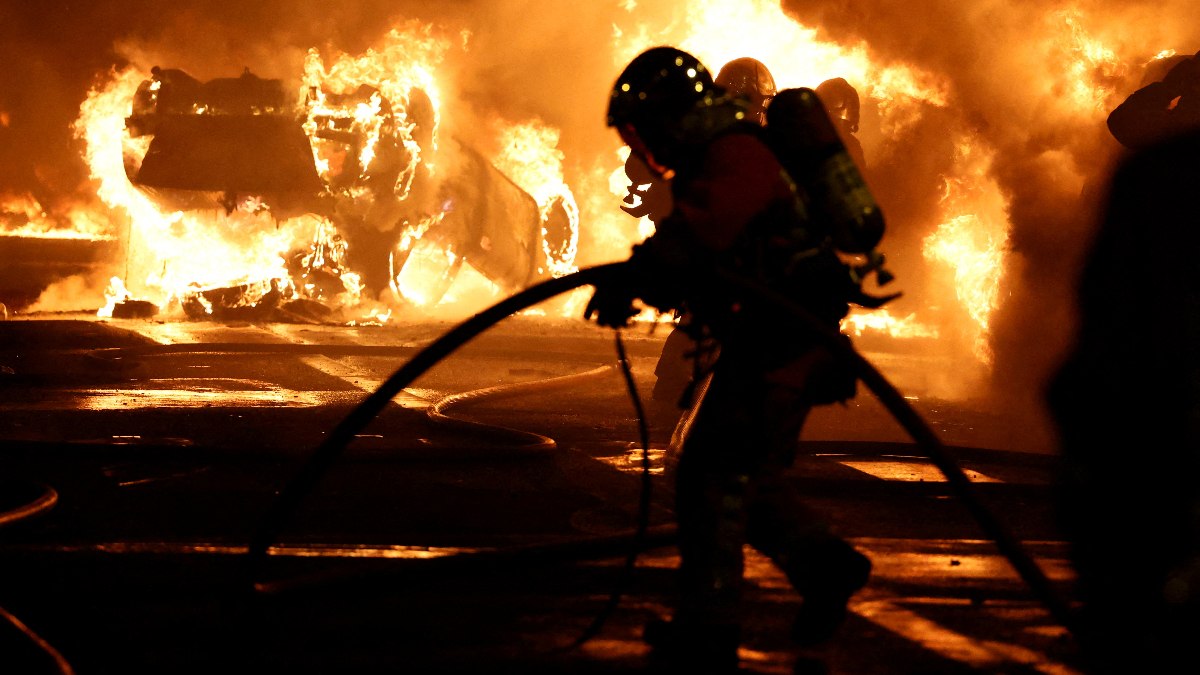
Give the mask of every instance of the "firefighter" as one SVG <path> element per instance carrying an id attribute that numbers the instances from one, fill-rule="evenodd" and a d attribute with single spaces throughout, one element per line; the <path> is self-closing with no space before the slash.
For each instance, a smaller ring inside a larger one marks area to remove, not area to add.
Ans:
<path id="1" fill-rule="evenodd" d="M 1129 153 L 1111 176 L 1109 191 L 1077 285 L 1079 320 L 1071 349 L 1049 382 L 1046 399 L 1060 438 L 1061 473 L 1055 487 L 1060 525 L 1069 542 L 1080 604 L 1078 641 L 1091 674 L 1200 672 L 1195 640 L 1200 631 L 1200 436 L 1200 287 L 1196 285 L 1194 256 L 1200 241 L 1195 222 L 1194 191 L 1200 180 L 1200 134 L 1199 130 Z M 1148 328 L 1146 316 L 1171 317 Z"/>
<path id="2" fill-rule="evenodd" d="M 829 640 L 845 617 L 847 600 L 868 581 L 871 561 L 834 533 L 821 516 L 806 506 L 781 475 L 795 457 L 799 433 L 811 406 L 842 401 L 854 396 L 854 375 L 792 317 L 719 279 L 719 271 L 756 279 L 796 300 L 835 332 L 854 291 L 847 268 L 828 245 L 787 238 L 804 229 L 800 204 L 783 168 L 764 140 L 764 128 L 748 119 L 746 101 L 725 95 L 696 57 L 673 47 L 655 47 L 636 57 L 620 75 L 611 94 L 606 121 L 653 172 L 670 181 L 675 206 L 651 237 L 633 248 L 628 275 L 598 285 L 584 313 L 602 325 L 620 328 L 636 313 L 635 299 L 664 310 L 683 306 L 721 345 L 711 381 L 684 443 L 674 480 L 680 556 L 679 595 L 672 619 L 648 624 L 645 637 L 656 659 L 706 672 L 736 670 L 741 632 L 740 610 L 744 543 L 767 555 L 786 575 L 803 600 L 793 625 L 793 637 L 804 644 Z"/>
<path id="3" fill-rule="evenodd" d="M 690 405 L 697 371 L 702 368 L 708 349 L 694 333 L 698 332 L 687 314 L 680 311 L 677 324 L 667 338 L 655 368 L 656 381 L 652 393 L 653 399 L 685 408 Z M 746 118 L 762 126 L 766 121 L 766 108 L 777 92 L 775 80 L 769 69 L 760 61 L 751 57 L 740 57 L 726 63 L 713 80 L 729 96 L 740 97 L 746 106 Z M 631 153 L 626 169 L 634 185 L 643 179 L 642 203 L 652 206 L 644 210 L 654 223 L 668 213 L 671 202 L 667 181 L 644 178 L 649 171 L 635 153 Z M 631 164 L 640 174 L 629 173 Z"/>
<path id="4" fill-rule="evenodd" d="M 1137 150 L 1179 134 L 1200 129 L 1200 58 L 1196 55 L 1171 57 L 1166 74 L 1161 80 L 1150 82 L 1136 91 L 1111 112 L 1107 120 L 1107 126 L 1116 140 L 1129 149 Z"/>
<path id="5" fill-rule="evenodd" d="M 842 77 L 825 80 L 814 89 L 835 123 L 840 139 L 845 145 L 852 158 L 861 171 L 866 169 L 865 159 L 861 144 L 856 135 L 859 129 L 860 107 L 860 100 L 857 90 Z"/>
<path id="6" fill-rule="evenodd" d="M 742 57 L 731 61 L 724 66 L 715 78 L 715 84 L 723 88 L 729 95 L 744 97 L 749 118 L 760 124 L 765 124 L 765 109 L 776 92 L 776 84 L 768 68 L 758 60 L 748 57 Z M 623 201 L 622 210 L 637 218 L 646 217 L 655 224 L 671 211 L 670 190 L 666 181 L 653 173 L 636 153 L 631 153 L 626 161 L 625 170 L 630 183 L 629 193 Z"/>

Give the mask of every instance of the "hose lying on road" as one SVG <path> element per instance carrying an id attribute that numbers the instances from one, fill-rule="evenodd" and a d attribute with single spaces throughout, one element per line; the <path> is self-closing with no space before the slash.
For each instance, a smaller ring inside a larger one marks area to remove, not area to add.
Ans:
<path id="1" fill-rule="evenodd" d="M 58 493 L 53 488 L 40 482 L 10 478 L 0 479 L 0 517 L 0 527 L 8 526 L 47 512 L 58 503 Z"/>
<path id="2" fill-rule="evenodd" d="M 248 552 L 250 580 L 255 581 L 268 549 L 293 516 L 298 506 L 344 449 L 362 429 L 384 410 L 398 393 L 444 358 L 493 325 L 513 314 L 560 294 L 585 285 L 594 285 L 620 273 L 626 263 L 611 263 L 584 269 L 569 275 L 539 283 L 504 300 L 467 319 L 419 352 L 382 383 L 343 419 L 314 451 L 308 460 L 284 487 L 266 514 L 250 543 Z"/>
<path id="3" fill-rule="evenodd" d="M 59 675 L 74 675 L 75 671 L 70 664 L 55 647 L 31 629 L 17 617 L 0 606 L 0 621 L 7 625 L 20 634 L 21 638 L 37 652 L 37 658 L 30 656 L 24 659 L 20 658 L 26 655 L 17 650 L 15 655 L 10 653 L 5 654 L 5 661 L 10 665 L 15 662 L 31 669 L 32 661 L 37 661 L 40 667 L 36 671 L 30 670 L 24 670 L 20 672 L 42 672 L 49 673 L 51 665 Z"/>
<path id="4" fill-rule="evenodd" d="M 488 423 L 482 423 L 448 415 L 450 409 L 487 399 L 491 400 L 527 394 L 584 381 L 613 372 L 614 366 L 603 366 L 584 372 L 529 382 L 501 385 L 450 395 L 440 400 L 427 410 L 427 416 L 433 423 L 462 430 L 487 434 L 490 442 L 498 437 L 509 441 L 498 451 L 493 449 L 466 454 L 469 458 L 520 457 L 545 454 L 555 450 L 558 446 L 553 439 L 536 433 Z M 455 457 L 462 457 L 465 451 L 457 451 Z"/>
<path id="5" fill-rule="evenodd" d="M 463 322 L 421 351 L 399 369 L 338 424 L 284 488 L 264 518 L 250 544 L 248 552 L 251 581 L 256 581 L 267 552 L 302 500 L 355 435 L 385 408 L 394 396 L 446 356 L 486 329 L 510 315 L 556 295 L 586 285 L 595 285 L 622 273 L 627 263 L 613 263 L 594 267 L 535 285 L 504 300 Z M 969 479 L 948 454 L 935 433 L 891 383 L 834 330 L 830 329 L 793 300 L 766 287 L 735 275 L 717 271 L 724 281 L 789 313 L 802 323 L 833 352 L 852 363 L 858 376 L 942 473 L 969 511 L 1023 580 L 1056 620 L 1075 633 L 1073 617 L 1066 603 L 1060 598 L 1039 566 L 978 498 Z"/>

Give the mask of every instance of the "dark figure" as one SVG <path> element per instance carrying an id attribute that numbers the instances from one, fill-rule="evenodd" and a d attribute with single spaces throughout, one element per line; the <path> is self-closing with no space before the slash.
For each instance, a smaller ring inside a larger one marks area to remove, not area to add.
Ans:
<path id="1" fill-rule="evenodd" d="M 748 543 L 772 559 L 804 599 L 792 631 L 799 642 L 816 643 L 830 638 L 845 618 L 847 600 L 868 581 L 871 561 L 831 531 L 825 520 L 805 506 L 782 474 L 795 458 L 799 433 L 811 406 L 845 400 L 854 395 L 855 377 L 789 315 L 719 279 L 719 271 L 754 279 L 796 300 L 836 331 L 855 289 L 848 270 L 827 243 L 794 238 L 808 227 L 792 184 L 766 141 L 764 128 L 746 118 L 745 101 L 725 95 L 693 55 L 661 46 L 640 54 L 621 74 L 613 90 L 606 120 L 646 165 L 671 182 L 675 207 L 649 239 L 634 247 L 628 277 L 598 286 L 584 314 L 605 326 L 622 327 L 634 313 L 635 298 L 660 309 L 682 307 L 721 344 L 711 380 L 683 446 L 676 473 L 675 493 L 681 563 L 677 607 L 671 622 L 653 622 L 645 632 L 657 658 L 699 672 L 725 672 L 737 668 L 744 544 Z"/>
<path id="2" fill-rule="evenodd" d="M 698 342 L 694 334 L 699 327 L 692 325 L 691 317 L 687 313 L 677 312 L 679 316 L 676 326 L 668 336 L 655 369 L 656 382 L 652 394 L 655 400 L 670 403 L 684 409 L 691 405 L 698 374 L 703 369 L 710 350 L 708 346 Z M 746 120 L 765 126 L 767 107 L 777 92 L 777 86 L 768 68 L 762 62 L 750 57 L 741 57 L 725 63 L 713 81 L 726 95 L 739 98 L 744 102 Z M 643 202 L 657 205 L 651 214 L 651 220 L 656 223 L 670 212 L 671 200 L 668 196 L 648 199 L 643 198 Z M 652 183 L 646 193 L 669 193 L 669 182 L 660 180 Z M 650 171 L 634 152 L 630 154 L 630 162 L 634 161 L 647 172 Z"/>
<path id="3" fill-rule="evenodd" d="M 777 91 L 774 79 L 767 67 L 758 60 L 748 57 L 742 57 L 731 61 L 724 66 L 715 78 L 715 84 L 724 89 L 728 95 L 742 97 L 746 105 L 744 113 L 748 119 L 759 124 L 765 124 L 765 110 Z M 636 218 L 647 217 L 652 223 L 657 223 L 671 212 L 672 204 L 669 182 L 651 171 L 637 154 L 631 152 L 626 162 L 625 171 L 631 183 L 622 210 Z"/>
<path id="4" fill-rule="evenodd" d="M 1110 113 L 1107 122 L 1110 132 L 1122 145 L 1135 150 L 1189 131 L 1200 129 L 1200 59 L 1194 56 L 1173 57 L 1175 61 L 1161 81 L 1151 82 L 1136 91 Z"/>
<path id="5" fill-rule="evenodd" d="M 840 138 L 852 158 L 861 171 L 866 171 L 865 158 L 861 144 L 856 135 L 859 129 L 860 111 L 860 100 L 857 90 L 843 78 L 833 78 L 820 83 L 815 90 L 835 124 Z"/>
<path id="6" fill-rule="evenodd" d="M 1122 161 L 1113 179 L 1100 228 L 1085 264 L 1079 287 L 1080 322 L 1073 350 L 1050 384 L 1048 403 L 1060 432 L 1064 472 L 1059 486 L 1061 522 L 1070 542 L 1082 603 L 1080 638 L 1093 673 L 1200 673 L 1196 641 L 1200 628 L 1200 286 L 1196 282 L 1196 251 L 1200 249 L 1200 225 L 1194 195 L 1200 180 L 1200 131 L 1134 152 Z"/>

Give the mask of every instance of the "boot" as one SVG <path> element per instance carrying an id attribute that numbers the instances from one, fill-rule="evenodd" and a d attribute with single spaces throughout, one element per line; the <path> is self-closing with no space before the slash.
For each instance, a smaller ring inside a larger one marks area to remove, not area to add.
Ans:
<path id="1" fill-rule="evenodd" d="M 871 563 L 869 559 L 845 543 L 840 549 L 820 566 L 829 570 L 803 592 L 803 601 L 792 626 L 792 638 L 798 645 L 809 646 L 823 643 L 831 639 L 846 619 L 848 601 L 858 591 L 866 585 L 871 571 Z"/>

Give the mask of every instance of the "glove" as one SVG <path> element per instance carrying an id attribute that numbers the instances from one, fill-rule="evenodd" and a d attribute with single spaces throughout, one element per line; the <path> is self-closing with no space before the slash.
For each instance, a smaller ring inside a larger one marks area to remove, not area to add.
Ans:
<path id="1" fill-rule="evenodd" d="M 585 308 L 584 318 L 590 320 L 595 316 L 598 325 L 614 328 L 621 328 L 626 326 L 631 318 L 640 312 L 632 306 L 636 296 L 631 287 L 624 283 L 618 282 L 612 282 L 602 285 L 597 285 L 595 292 Z"/>
<path id="2" fill-rule="evenodd" d="M 635 298 L 662 311 L 671 311 L 679 308 L 684 300 L 686 283 L 694 260 L 707 256 L 691 239 L 678 233 L 683 226 L 669 218 L 659 225 L 659 232 L 634 247 L 622 276 L 597 285 L 594 293 L 585 310 L 584 318 L 590 320 L 594 315 L 599 325 L 617 328 L 626 326 L 631 318 L 640 312 L 632 306 Z"/>

